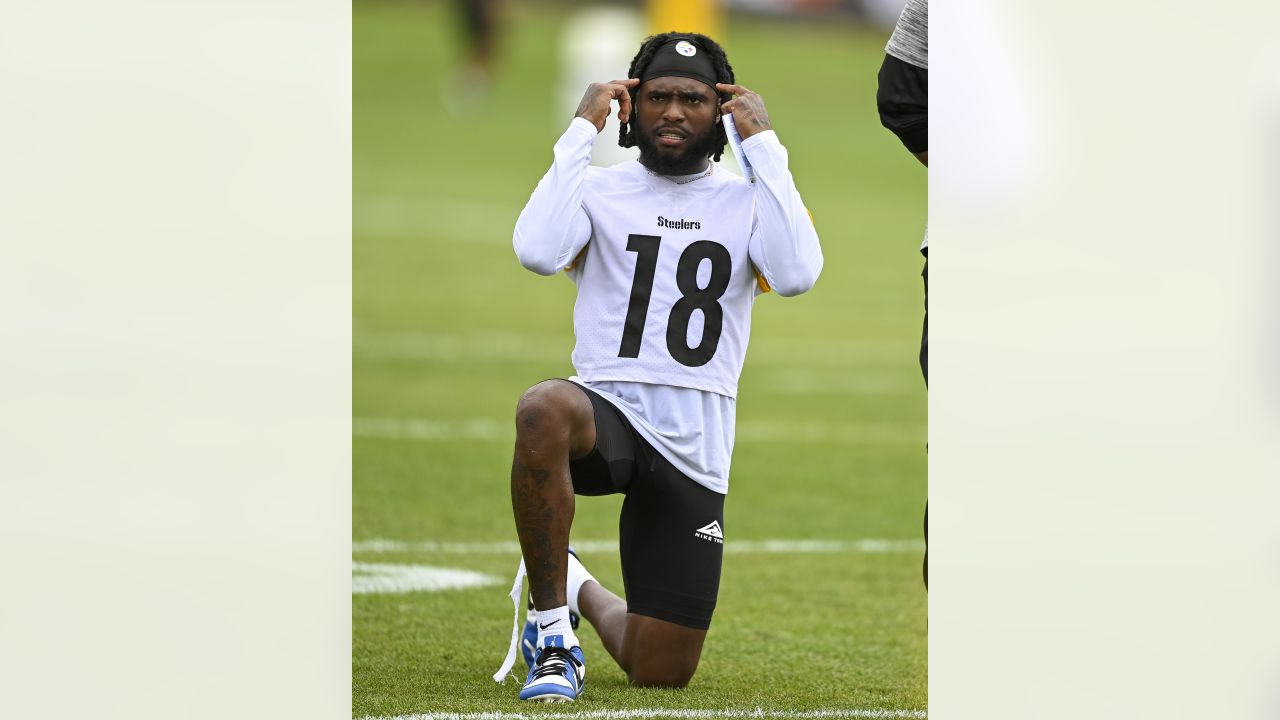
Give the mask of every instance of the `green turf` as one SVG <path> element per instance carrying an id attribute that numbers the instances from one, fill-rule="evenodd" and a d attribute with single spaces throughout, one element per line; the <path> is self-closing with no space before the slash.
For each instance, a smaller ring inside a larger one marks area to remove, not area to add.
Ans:
<path id="1" fill-rule="evenodd" d="M 357 418 L 418 418 L 455 424 L 478 419 L 499 423 L 498 437 L 419 440 L 356 436 L 353 441 L 353 522 L 355 538 L 489 542 L 515 539 L 507 490 L 512 438 L 510 415 L 521 391 L 541 378 L 570 375 L 572 284 L 563 278 L 541 278 L 520 268 L 510 247 L 511 225 L 550 159 L 550 146 L 569 118 L 555 107 L 559 30 L 567 11 L 557 6 L 512 5 L 502 75 L 486 106 L 462 118 L 445 113 L 439 101 L 455 45 L 449 4 L 377 1 L 353 6 L 354 46 L 354 413 Z M 725 522 L 727 539 L 917 539 L 926 490 L 926 397 L 916 364 L 921 304 L 918 245 L 926 213 L 925 172 L 877 122 L 873 91 L 886 33 L 843 24 L 800 24 L 733 18 L 725 40 L 740 81 L 763 95 L 823 242 L 827 269 L 812 293 L 792 300 L 767 295 L 758 300 L 738 404 L 739 432 Z M 588 692 L 575 709 L 679 708 L 920 709 L 926 706 L 927 597 L 919 581 L 918 552 L 726 556 L 720 601 L 697 676 L 683 692 L 630 689 L 590 629 L 580 632 L 590 665 Z M 355 560 L 462 568 L 502 577 L 503 585 L 485 589 L 353 596 L 353 716 L 436 711 L 526 711 L 513 681 L 501 687 L 489 679 L 504 654 L 512 614 L 505 587 L 518 558 L 499 554 L 361 553 Z M 616 538 L 618 498 L 581 498 L 573 537 L 596 540 Z M 583 558 L 607 587 L 622 590 L 616 554 L 585 553 Z"/>

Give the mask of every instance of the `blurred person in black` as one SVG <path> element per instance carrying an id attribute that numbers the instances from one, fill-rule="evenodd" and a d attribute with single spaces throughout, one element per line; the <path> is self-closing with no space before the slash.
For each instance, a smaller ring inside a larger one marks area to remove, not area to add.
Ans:
<path id="1" fill-rule="evenodd" d="M 443 101 L 447 110 L 454 113 L 464 112 L 482 101 L 486 97 L 494 76 L 500 35 L 498 31 L 501 0 L 456 0 L 454 4 L 461 24 L 461 36 L 465 44 L 458 66 L 444 91 Z"/>
<path id="2" fill-rule="evenodd" d="M 886 54 L 878 76 L 877 104 L 882 124 L 898 137 L 909 152 L 928 168 L 928 0 L 908 0 L 901 14 L 886 48 Z M 928 264 L 928 232 L 926 227 L 921 253 L 926 257 L 922 274 L 925 290 L 925 312 L 919 361 L 927 385 L 928 381 L 928 323 L 927 318 Z M 928 580 L 927 535 L 927 507 L 926 503 L 924 526 L 926 549 L 923 564 L 923 576 L 927 588 Z"/>

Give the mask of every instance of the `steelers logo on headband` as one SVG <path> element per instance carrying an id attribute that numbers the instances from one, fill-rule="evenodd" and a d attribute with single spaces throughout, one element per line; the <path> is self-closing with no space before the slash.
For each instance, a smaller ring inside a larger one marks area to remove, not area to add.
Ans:
<path id="1" fill-rule="evenodd" d="M 717 76 L 712 61 L 707 53 L 699 51 L 698 46 L 688 38 L 675 38 L 660 47 L 642 73 L 640 81 L 645 82 L 658 77 L 683 77 L 693 79 L 709 85 L 714 92 Z"/>

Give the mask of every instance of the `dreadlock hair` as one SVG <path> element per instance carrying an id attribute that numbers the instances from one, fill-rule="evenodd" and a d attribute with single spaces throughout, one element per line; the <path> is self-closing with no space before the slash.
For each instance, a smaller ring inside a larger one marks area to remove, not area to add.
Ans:
<path id="1" fill-rule="evenodd" d="M 668 32 L 651 36 L 645 39 L 631 63 L 627 78 L 640 78 L 658 49 L 674 39 L 686 39 L 706 53 L 712 62 L 717 82 L 731 84 L 735 83 L 733 70 L 722 47 L 712 39 L 702 34 L 681 32 Z M 632 103 L 632 112 L 628 122 L 620 123 L 619 145 L 624 148 L 634 147 L 637 143 L 634 128 L 637 110 L 639 86 L 629 91 Z M 727 139 L 726 131 L 721 123 L 716 123 L 714 131 L 716 140 L 712 157 L 713 161 L 720 161 Z M 733 98 L 730 93 L 716 93 L 721 104 Z"/>

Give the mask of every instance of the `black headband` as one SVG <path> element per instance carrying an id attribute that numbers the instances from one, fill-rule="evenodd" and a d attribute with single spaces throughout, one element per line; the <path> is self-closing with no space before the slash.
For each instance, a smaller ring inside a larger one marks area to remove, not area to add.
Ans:
<path id="1" fill-rule="evenodd" d="M 707 52 L 687 38 L 675 38 L 662 45 L 655 53 L 640 78 L 642 83 L 658 77 L 676 76 L 697 80 L 709 85 L 715 91 L 717 76 L 712 62 Z"/>

